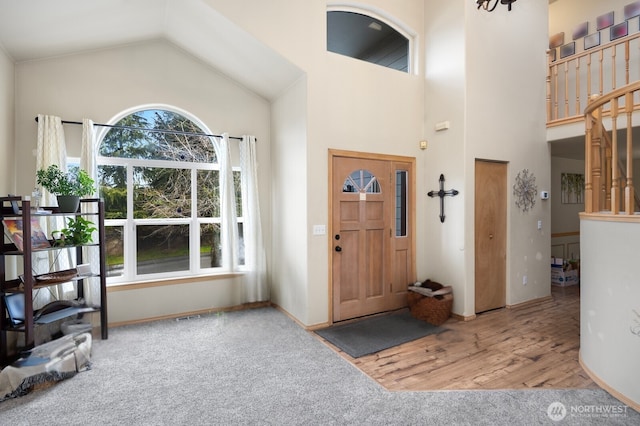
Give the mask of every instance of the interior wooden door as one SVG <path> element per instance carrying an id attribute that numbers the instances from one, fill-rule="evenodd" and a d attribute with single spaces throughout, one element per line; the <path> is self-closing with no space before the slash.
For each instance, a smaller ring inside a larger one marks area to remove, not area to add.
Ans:
<path id="1" fill-rule="evenodd" d="M 506 163 L 476 160 L 475 167 L 475 312 L 478 313 L 506 306 L 506 254 L 507 200 L 507 167 Z"/>

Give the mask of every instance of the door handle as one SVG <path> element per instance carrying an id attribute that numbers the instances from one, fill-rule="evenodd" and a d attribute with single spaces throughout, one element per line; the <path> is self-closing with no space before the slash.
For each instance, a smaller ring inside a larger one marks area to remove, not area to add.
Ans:
<path id="1" fill-rule="evenodd" d="M 339 246 L 336 246 L 335 249 L 336 252 L 341 252 L 342 250 L 343 249 Z"/>
<path id="2" fill-rule="evenodd" d="M 493 239 L 493 234 L 489 234 L 489 239 Z"/>

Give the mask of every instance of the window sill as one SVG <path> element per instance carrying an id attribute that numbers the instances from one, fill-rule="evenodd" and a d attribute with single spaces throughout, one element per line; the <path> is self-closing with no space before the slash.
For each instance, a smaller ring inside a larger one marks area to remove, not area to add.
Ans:
<path id="1" fill-rule="evenodd" d="M 185 277 L 176 278 L 158 279 L 143 281 L 124 283 L 115 283 L 107 286 L 107 292 L 124 291 L 172 285 L 188 284 L 190 283 L 206 281 L 213 281 L 233 278 L 244 275 L 242 272 L 236 272 L 234 273 L 226 273 L 212 274 L 196 275 Z"/>

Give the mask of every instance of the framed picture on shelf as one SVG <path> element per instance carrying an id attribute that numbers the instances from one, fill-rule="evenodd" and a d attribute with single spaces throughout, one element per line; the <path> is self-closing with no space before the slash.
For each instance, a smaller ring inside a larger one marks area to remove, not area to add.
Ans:
<path id="1" fill-rule="evenodd" d="M 23 223 L 22 219 L 3 219 L 4 230 L 6 235 L 16 247 L 19 251 L 23 251 L 24 246 Z M 42 249 L 51 247 L 50 243 L 41 227 L 37 218 L 31 218 L 31 239 L 32 249 Z"/>

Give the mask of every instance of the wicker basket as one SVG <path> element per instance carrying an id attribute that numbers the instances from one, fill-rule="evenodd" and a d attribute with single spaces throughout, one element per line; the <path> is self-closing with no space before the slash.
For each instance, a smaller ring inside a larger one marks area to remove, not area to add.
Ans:
<path id="1" fill-rule="evenodd" d="M 447 321 L 451 314 L 453 302 L 453 296 L 451 293 L 445 295 L 440 298 L 424 296 L 418 293 L 412 291 L 408 291 L 408 302 L 410 310 L 413 317 L 430 323 L 434 325 L 440 325 Z"/>

